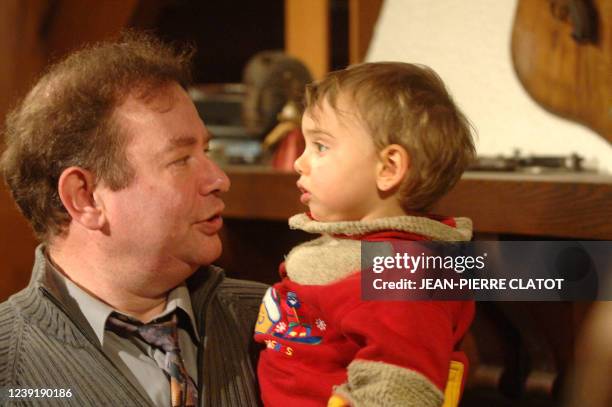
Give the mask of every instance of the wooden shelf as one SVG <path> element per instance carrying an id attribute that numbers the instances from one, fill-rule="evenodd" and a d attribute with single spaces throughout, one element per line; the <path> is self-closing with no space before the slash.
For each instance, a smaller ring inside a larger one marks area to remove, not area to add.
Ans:
<path id="1" fill-rule="evenodd" d="M 540 175 L 475 172 L 467 172 L 456 187 L 439 202 L 434 209 L 435 213 L 469 217 L 473 220 L 475 231 L 481 233 L 506 234 L 612 240 L 612 176 L 589 174 L 568 174 Z M 227 206 L 224 217 L 229 218 L 285 221 L 291 215 L 304 211 L 305 207 L 299 201 L 299 195 L 295 186 L 298 176 L 292 173 L 279 172 L 266 167 L 234 166 L 225 168 L 232 182 L 232 188 L 224 198 Z"/>

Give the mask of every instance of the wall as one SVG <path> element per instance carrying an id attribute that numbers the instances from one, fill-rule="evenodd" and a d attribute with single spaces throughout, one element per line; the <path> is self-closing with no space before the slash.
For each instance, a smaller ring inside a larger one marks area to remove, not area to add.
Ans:
<path id="1" fill-rule="evenodd" d="M 47 1 L 39 0 L 26 2 L 15 0 L 5 0 L 0 3 L 0 51 L 2 56 L 0 60 L 0 117 L 3 125 L 6 112 L 23 94 L 33 79 L 43 68 L 46 56 L 38 36 L 39 28 L 47 13 L 48 7 Z M 19 213 L 0 176 L 0 302 L 10 294 L 27 284 L 33 260 L 33 251 L 36 241 L 25 219 Z M 0 136 L 0 150 L 2 150 L 2 140 Z"/>
<path id="2" fill-rule="evenodd" d="M 583 156 L 589 163 L 608 173 L 612 172 L 612 145 L 592 130 L 549 113 L 533 101 L 520 84 L 513 70 L 510 52 L 510 38 L 517 0 L 472 0 L 468 1 L 446 0 L 385 0 L 367 56 L 366 61 L 396 60 L 423 63 L 435 69 L 445 81 L 455 99 L 478 130 L 477 150 L 482 155 L 511 154 L 516 147 L 524 154 L 550 154 L 566 155 L 575 152 Z"/>
<path id="3" fill-rule="evenodd" d="M 93 12 L 91 3 L 78 0 L 64 0 L 60 2 L 49 0 L 0 0 L 0 123 L 3 127 L 6 113 L 25 93 L 41 73 L 50 60 L 55 59 L 87 42 L 92 42 L 114 35 L 127 24 L 137 5 L 137 0 L 127 0 L 119 2 L 98 2 Z M 28 283 L 33 261 L 33 251 L 37 243 L 27 221 L 19 213 L 3 181 L 0 176 L 0 302 Z M 0 135 L 0 151 L 3 151 L 3 141 Z"/>

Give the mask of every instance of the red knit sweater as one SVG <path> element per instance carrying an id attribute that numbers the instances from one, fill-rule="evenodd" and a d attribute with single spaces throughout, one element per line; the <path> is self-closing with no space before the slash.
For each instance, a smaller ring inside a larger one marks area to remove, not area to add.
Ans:
<path id="1" fill-rule="evenodd" d="M 472 320 L 474 313 L 474 302 L 440 301 L 361 301 L 361 273 L 357 270 L 332 283 L 320 285 L 299 284 L 287 278 L 283 264 L 281 268 L 282 281 L 270 288 L 264 298 L 255 332 L 255 340 L 266 345 L 266 349 L 261 353 L 258 370 L 263 401 L 266 406 L 325 406 L 333 391 L 333 387 L 347 382 L 347 369 L 350 364 L 361 361 L 377 361 L 417 372 L 443 392 L 448 376 L 450 360 L 458 360 L 467 365 L 466 357 L 457 349 Z M 419 240 L 427 238 L 407 232 L 387 231 L 358 237 L 362 240 Z"/>

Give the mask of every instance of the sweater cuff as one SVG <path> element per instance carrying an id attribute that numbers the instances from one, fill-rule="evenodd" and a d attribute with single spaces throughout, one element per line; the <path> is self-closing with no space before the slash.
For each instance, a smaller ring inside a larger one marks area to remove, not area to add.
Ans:
<path id="1" fill-rule="evenodd" d="M 334 389 L 334 393 L 345 399 L 354 407 L 370 406 L 427 407 L 440 407 L 443 402 L 443 393 L 428 379 L 422 374 L 412 370 L 381 362 L 357 360 L 352 362 L 348 367 L 348 381 Z"/>

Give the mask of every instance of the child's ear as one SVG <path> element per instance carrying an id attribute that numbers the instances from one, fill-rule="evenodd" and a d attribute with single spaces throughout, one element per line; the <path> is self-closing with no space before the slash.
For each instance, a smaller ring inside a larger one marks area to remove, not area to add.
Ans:
<path id="1" fill-rule="evenodd" d="M 87 170 L 79 167 L 69 167 L 64 170 L 60 176 L 58 184 L 58 192 L 61 200 L 68 213 L 74 221 L 79 223 L 86 228 L 92 230 L 98 230 L 103 228 L 106 220 L 104 212 L 101 205 L 97 201 L 94 192 L 96 187 L 93 174 Z"/>
<path id="2" fill-rule="evenodd" d="M 405 148 L 397 144 L 391 144 L 383 149 L 379 154 L 379 162 L 377 170 L 377 186 L 380 191 L 387 192 L 392 190 L 401 184 L 401 182 L 405 179 L 410 167 L 410 157 Z"/>

